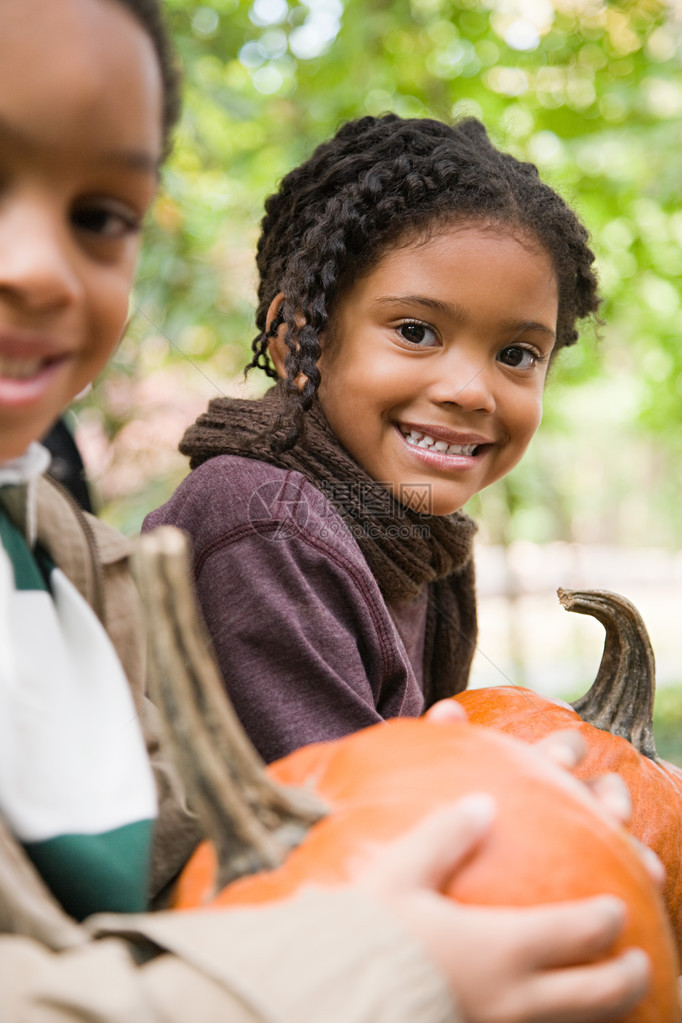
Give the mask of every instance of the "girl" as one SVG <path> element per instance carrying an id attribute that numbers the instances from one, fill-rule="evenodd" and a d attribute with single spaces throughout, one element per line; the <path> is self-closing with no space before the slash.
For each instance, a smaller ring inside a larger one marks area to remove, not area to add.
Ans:
<path id="1" fill-rule="evenodd" d="M 192 535 L 199 596 L 229 692 L 245 725 L 266 760 L 276 758 L 305 743 L 332 738 L 395 715 L 418 715 L 435 700 L 465 688 L 476 637 L 471 520 L 459 511 L 472 495 L 508 472 L 519 461 L 540 421 L 543 386 L 550 358 L 577 338 L 576 322 L 596 310 L 598 301 L 586 231 L 560 197 L 539 179 L 536 169 L 498 151 L 475 119 L 455 125 L 387 116 L 350 122 L 287 177 L 267 202 L 258 249 L 259 301 L 253 361 L 279 384 L 260 401 L 214 400 L 181 441 L 194 469 L 168 503 L 147 518 L 147 526 L 174 522 Z"/>
<path id="2" fill-rule="evenodd" d="M 145 913 L 150 891 L 157 893 L 175 876 L 199 837 L 173 768 L 159 751 L 152 710 L 143 698 L 144 637 L 139 630 L 140 610 L 127 570 L 128 541 L 88 517 L 42 476 L 46 452 L 36 443 L 67 404 L 103 367 L 124 328 L 142 218 L 154 192 L 161 158 L 176 106 L 177 85 L 156 0 L 4 0 L 0 6 L 0 773 L 0 1017 L 4 1023 L 119 1023 L 124 1020 L 253 1023 L 267 1020 L 399 1023 L 486 1023 L 510 1006 L 516 1018 L 594 1020 L 627 1011 L 646 991 L 649 963 L 637 949 L 612 958 L 607 952 L 623 927 L 623 907 L 617 899 L 600 899 L 528 911 L 479 911 L 439 899 L 437 889 L 487 833 L 492 808 L 479 800 L 443 813 L 389 852 L 356 892 L 314 893 L 269 909 L 232 913 Z M 156 818 L 152 880 L 147 882 L 152 821 Z"/>

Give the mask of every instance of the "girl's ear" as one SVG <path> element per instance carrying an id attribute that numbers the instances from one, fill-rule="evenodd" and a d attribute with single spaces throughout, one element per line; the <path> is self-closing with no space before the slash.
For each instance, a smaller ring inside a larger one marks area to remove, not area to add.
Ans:
<path id="1" fill-rule="evenodd" d="M 281 292 L 276 295 L 269 307 L 266 318 L 266 335 L 268 339 L 268 352 L 274 366 L 280 378 L 285 379 L 287 375 L 284 365 L 284 360 L 290 351 L 284 339 L 287 328 L 285 323 L 280 321 L 280 311 L 285 295 Z"/>
<path id="2" fill-rule="evenodd" d="M 269 307 L 266 318 L 266 334 L 268 338 L 268 352 L 274 367 L 280 379 L 286 379 L 288 375 L 285 365 L 285 360 L 291 351 L 285 340 L 287 326 L 280 317 L 281 307 L 284 300 L 284 294 L 280 292 L 273 300 Z M 294 382 L 299 391 L 303 388 L 307 380 L 307 376 L 301 372 L 296 378 Z M 305 318 L 299 313 L 295 317 L 298 328 L 305 324 Z"/>

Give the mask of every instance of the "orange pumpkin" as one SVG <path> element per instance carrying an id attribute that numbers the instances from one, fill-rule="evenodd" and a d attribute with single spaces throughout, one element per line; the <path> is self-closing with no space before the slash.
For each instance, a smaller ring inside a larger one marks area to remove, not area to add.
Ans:
<path id="1" fill-rule="evenodd" d="M 645 627 L 633 606 L 621 596 L 595 591 L 585 593 L 560 591 L 561 602 L 570 610 L 597 616 L 606 627 L 606 643 L 601 668 L 590 691 L 572 706 L 517 686 L 493 687 L 466 691 L 456 697 L 472 722 L 489 726 L 533 743 L 554 731 L 569 728 L 579 730 L 589 750 L 576 772 L 579 778 L 590 779 L 608 772 L 618 772 L 628 785 L 632 801 L 631 833 L 655 851 L 667 869 L 664 896 L 677 938 L 678 952 L 682 959 L 682 769 L 657 757 L 653 736 L 654 662 Z"/>
<path id="2" fill-rule="evenodd" d="M 201 846 L 182 874 L 174 900 L 177 908 L 251 904 L 283 898 L 311 881 L 333 886 L 352 878 L 362 864 L 366 850 L 400 835 L 433 808 L 471 791 L 488 791 L 498 799 L 499 815 L 481 851 L 456 876 L 447 893 L 464 902 L 521 906 L 610 892 L 624 899 L 629 906 L 628 926 L 617 947 L 634 944 L 648 950 L 655 971 L 651 996 L 627 1018 L 631 1023 L 671 1023 L 677 1019 L 677 957 L 663 902 L 623 831 L 606 818 L 585 787 L 532 748 L 489 729 L 463 722 L 432 722 L 424 719 L 391 721 L 337 741 L 302 748 L 269 768 L 276 780 L 289 785 L 309 785 L 333 808 L 329 817 L 314 825 L 302 843 L 274 870 L 240 878 L 215 895 L 215 859 L 210 844 Z"/>

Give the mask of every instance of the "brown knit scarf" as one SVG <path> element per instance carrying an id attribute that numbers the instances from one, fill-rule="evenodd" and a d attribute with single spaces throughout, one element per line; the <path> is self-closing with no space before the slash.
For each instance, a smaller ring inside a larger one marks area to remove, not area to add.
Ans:
<path id="1" fill-rule="evenodd" d="M 281 453 L 272 450 L 271 442 L 283 407 L 279 387 L 274 387 L 260 400 L 218 398 L 211 401 L 207 409 L 185 433 L 179 450 L 189 457 L 192 470 L 215 455 L 230 454 L 253 458 L 287 469 L 298 471 L 327 497 L 350 527 L 387 603 L 414 599 L 426 584 L 430 584 L 424 657 L 424 686 L 427 705 L 465 689 L 475 645 L 477 628 L 472 547 L 475 525 L 469 517 L 460 512 L 447 516 L 421 515 L 395 500 L 387 488 L 371 478 L 345 451 L 330 428 L 318 403 L 307 413 L 305 435 L 294 448 Z"/>

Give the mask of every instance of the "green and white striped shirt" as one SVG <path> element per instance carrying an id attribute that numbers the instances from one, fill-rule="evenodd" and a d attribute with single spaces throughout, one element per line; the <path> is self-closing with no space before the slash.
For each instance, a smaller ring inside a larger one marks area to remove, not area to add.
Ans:
<path id="1" fill-rule="evenodd" d="M 155 787 L 133 701 L 122 668 L 103 626 L 73 585 L 40 548 L 32 549 L 0 505 L 0 812 L 23 845 L 42 876 L 64 908 L 79 920 L 98 911 L 135 912 L 146 909 L 149 856 L 156 809 Z"/>

